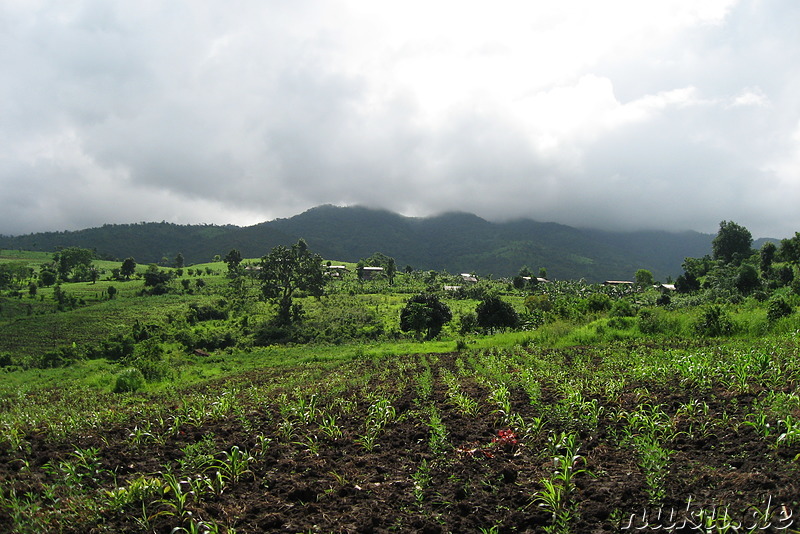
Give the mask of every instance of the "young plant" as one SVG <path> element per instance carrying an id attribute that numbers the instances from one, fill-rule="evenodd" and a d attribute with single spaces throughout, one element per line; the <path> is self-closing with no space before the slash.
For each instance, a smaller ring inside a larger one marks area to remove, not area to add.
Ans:
<path id="1" fill-rule="evenodd" d="M 235 484 L 244 474 L 253 474 L 249 467 L 254 458 L 245 450 L 240 449 L 237 445 L 233 445 L 229 451 L 222 451 L 223 458 L 214 462 L 212 466 L 226 478 Z"/>
<path id="2" fill-rule="evenodd" d="M 429 407 L 429 419 L 428 423 L 429 429 L 429 448 L 434 455 L 439 455 L 445 452 L 448 446 L 447 439 L 447 431 L 439 413 L 435 406 L 432 403 Z"/>
<path id="3" fill-rule="evenodd" d="M 575 434 L 558 433 L 550 437 L 548 448 L 553 459 L 554 471 L 550 478 L 541 479 L 543 489 L 537 492 L 534 502 L 538 502 L 539 506 L 551 513 L 551 524 L 545 528 L 546 532 L 558 534 L 569 534 L 572 530 L 572 525 L 578 516 L 578 502 L 574 500 L 572 496 L 575 490 L 574 476 L 589 472 L 579 466 L 586 464 L 585 458 L 579 454 L 579 448 Z"/>
<path id="4" fill-rule="evenodd" d="M 332 441 L 335 441 L 342 437 L 343 433 L 341 427 L 337 424 L 337 420 L 334 414 L 328 413 L 324 415 L 323 414 L 319 427 L 322 434 L 328 439 Z"/>

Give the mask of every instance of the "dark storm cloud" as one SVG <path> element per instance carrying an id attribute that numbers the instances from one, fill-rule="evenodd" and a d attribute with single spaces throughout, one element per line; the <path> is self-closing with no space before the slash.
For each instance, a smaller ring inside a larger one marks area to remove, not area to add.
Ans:
<path id="1" fill-rule="evenodd" d="M 267 2 L 242 0 L 225 5 L 203 1 L 145 2 L 11 2 L 0 7 L 0 60 L 4 66 L 0 96 L 0 233 L 8 234 L 150 220 L 247 224 L 292 215 L 318 204 L 365 204 L 419 216 L 460 209 L 492 219 L 526 217 L 583 226 L 715 230 L 720 219 L 736 220 L 757 234 L 783 237 L 800 229 L 800 130 L 798 42 L 794 35 L 800 7 L 791 1 L 720 0 L 701 3 L 677 0 L 651 5 L 621 0 L 603 6 L 577 0 L 540 8 L 519 1 L 490 10 L 480 4 L 408 2 L 401 8 L 351 2 Z"/>

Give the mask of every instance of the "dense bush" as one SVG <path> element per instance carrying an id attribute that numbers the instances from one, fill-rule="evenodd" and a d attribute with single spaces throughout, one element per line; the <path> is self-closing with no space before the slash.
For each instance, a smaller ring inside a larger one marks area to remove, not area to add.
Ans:
<path id="1" fill-rule="evenodd" d="M 516 328 L 519 324 L 519 316 L 511 304 L 496 296 L 492 296 L 486 298 L 479 303 L 476 309 L 477 321 L 480 327 L 488 330 L 495 329 Z"/>
<path id="2" fill-rule="evenodd" d="M 783 317 L 791 315 L 792 311 L 791 305 L 781 296 L 776 296 L 769 301 L 767 307 L 767 317 L 769 322 L 772 323 Z"/>
<path id="3" fill-rule="evenodd" d="M 156 338 L 152 338 L 136 344 L 132 357 L 128 359 L 127 363 L 131 366 L 139 370 L 147 381 L 158 381 L 167 378 L 171 373 L 171 368 L 168 361 L 164 358 L 164 348 Z"/>
<path id="4" fill-rule="evenodd" d="M 410 298 L 400 313 L 400 329 L 405 332 L 414 331 L 419 335 L 424 333 L 425 339 L 432 339 L 440 333 L 444 325 L 452 319 L 452 314 L 448 306 L 440 301 L 435 295 L 428 293 L 421 293 Z"/>
<path id="5" fill-rule="evenodd" d="M 118 361 L 131 357 L 133 353 L 135 342 L 131 335 L 121 335 L 121 334 L 102 341 L 97 345 L 87 350 L 87 357 L 92 359 L 101 358 L 105 358 L 109 360 Z"/>
<path id="6" fill-rule="evenodd" d="M 610 314 L 613 317 L 632 317 L 636 315 L 634 308 L 630 301 L 626 299 L 617 299 L 611 307 Z"/>
<path id="7" fill-rule="evenodd" d="M 588 297 L 587 302 L 587 306 L 589 311 L 594 312 L 600 312 L 604 311 L 609 310 L 612 306 L 611 298 L 607 295 L 602 293 L 594 293 Z"/>
<path id="8" fill-rule="evenodd" d="M 537 310 L 545 312 L 550 312 L 553 308 L 553 304 L 548 295 L 542 294 L 537 295 L 531 295 L 526 298 L 524 302 L 525 307 L 530 311 Z"/>
<path id="9" fill-rule="evenodd" d="M 63 367 L 82 359 L 83 355 L 76 345 L 75 344 L 68 346 L 63 346 L 56 349 L 43 353 L 39 358 L 34 360 L 34 366 L 41 369 Z"/>
<path id="10" fill-rule="evenodd" d="M 726 336 L 732 334 L 734 330 L 734 325 L 727 312 L 722 306 L 716 305 L 710 305 L 704 311 L 701 316 L 695 324 L 695 332 L 702 337 L 715 337 Z"/>
<path id="11" fill-rule="evenodd" d="M 228 312 L 222 308 L 209 305 L 191 304 L 189 307 L 189 311 L 187 314 L 187 319 L 191 325 L 196 322 L 200 322 L 214 320 L 226 320 L 228 317 Z M 221 306 L 225 304 L 222 302 Z"/>
<path id="12" fill-rule="evenodd" d="M 463 335 L 472 332 L 476 331 L 478 327 L 477 316 L 474 312 L 467 312 L 459 316 L 459 332 Z"/>
<path id="13" fill-rule="evenodd" d="M 129 367 L 120 372 L 117 376 L 113 391 L 117 393 L 134 392 L 139 390 L 144 386 L 146 381 L 144 376 L 140 370 L 134 367 Z"/>
<path id="14" fill-rule="evenodd" d="M 656 334 L 677 336 L 681 334 L 681 326 L 680 321 L 661 309 L 643 308 L 638 311 L 636 318 L 636 323 L 638 328 L 642 333 L 650 335 Z"/>

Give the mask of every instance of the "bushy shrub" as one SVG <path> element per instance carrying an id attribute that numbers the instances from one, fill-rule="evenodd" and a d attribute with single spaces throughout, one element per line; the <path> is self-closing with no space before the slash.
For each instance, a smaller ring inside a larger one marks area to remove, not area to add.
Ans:
<path id="1" fill-rule="evenodd" d="M 734 325 L 727 312 L 722 306 L 716 305 L 710 305 L 705 309 L 695 325 L 695 330 L 697 334 L 703 337 L 715 337 L 726 336 L 732 334 L 734 330 Z"/>
<path id="2" fill-rule="evenodd" d="M 473 312 L 466 312 L 468 313 L 461 314 L 459 318 L 459 332 L 463 335 L 468 333 L 473 332 L 478 329 L 477 315 Z"/>
<path id="3" fill-rule="evenodd" d="M 608 295 L 601 293 L 594 293 L 588 297 L 587 302 L 587 306 L 590 312 L 600 312 L 608 310 L 612 307 L 611 299 Z"/>
<path id="4" fill-rule="evenodd" d="M 53 350 L 45 352 L 39 356 L 35 366 L 42 369 L 62 367 L 70 364 L 82 358 L 82 354 L 75 344 L 68 346 L 63 346 Z"/>
<path id="5" fill-rule="evenodd" d="M 638 328 L 642 333 L 650 335 L 654 334 L 667 335 L 680 335 L 682 331 L 681 322 L 679 318 L 673 316 L 661 309 L 649 308 L 643 308 L 638 311 L 636 318 L 636 324 Z"/>
<path id="6" fill-rule="evenodd" d="M 542 294 L 540 295 L 531 295 L 526 298 L 524 302 L 525 307 L 531 312 L 535 310 L 546 312 L 552 311 L 553 307 L 553 303 L 547 295 Z"/>
<path id="7" fill-rule="evenodd" d="M 645 334 L 654 334 L 661 333 L 663 330 L 658 314 L 653 310 L 648 308 L 642 308 L 637 314 L 637 325 L 640 331 Z"/>
<path id="8" fill-rule="evenodd" d="M 401 310 L 400 319 L 400 329 L 405 332 L 413 331 L 420 335 L 424 334 L 425 339 L 432 339 L 440 333 L 444 325 L 452 319 L 452 314 L 448 306 L 440 301 L 435 295 L 428 293 L 422 293 L 412 297 L 406 302 L 406 306 Z"/>
<path id="9" fill-rule="evenodd" d="M 607 323 L 610 328 L 621 330 L 626 330 L 633 327 L 635 324 L 635 318 L 628 316 L 612 316 Z"/>
<path id="10" fill-rule="evenodd" d="M 614 302 L 611 308 L 610 313 L 610 317 L 632 317 L 636 315 L 634 308 L 630 301 L 626 299 L 619 299 Z"/>
<path id="11" fill-rule="evenodd" d="M 276 321 L 267 321 L 255 327 L 253 335 L 253 344 L 257 346 L 267 346 L 275 344 L 284 344 L 297 340 L 297 329 L 289 325 L 278 324 Z"/>
<path id="12" fill-rule="evenodd" d="M 147 381 L 157 381 L 168 377 L 171 371 L 169 364 L 164 357 L 164 350 L 161 344 L 154 338 L 150 338 L 136 345 L 133 356 L 128 361 L 129 365 L 139 370 Z"/>
<path id="13" fill-rule="evenodd" d="M 113 391 L 117 393 L 134 392 L 139 390 L 144 386 L 146 381 L 144 376 L 140 370 L 134 367 L 129 367 L 120 372 L 117 376 Z"/>
<path id="14" fill-rule="evenodd" d="M 769 322 L 772 323 L 783 317 L 791 315 L 792 311 L 791 305 L 781 296 L 776 296 L 769 301 L 767 307 L 767 317 Z"/>
<path id="15" fill-rule="evenodd" d="M 497 328 L 501 329 L 518 327 L 519 321 L 519 316 L 510 303 L 503 301 L 500 297 L 494 296 L 490 296 L 481 301 L 476 308 L 477 322 L 480 327 L 486 329 L 493 329 Z"/>
<path id="16" fill-rule="evenodd" d="M 133 337 L 130 335 L 123 335 L 119 334 L 102 341 L 96 346 L 90 348 L 87 352 L 87 357 L 91 359 L 104 358 L 114 361 L 119 361 L 132 356 L 135 344 Z"/>
<path id="17" fill-rule="evenodd" d="M 228 318 L 228 311 L 209 305 L 192 304 L 189 306 L 190 310 L 187 314 L 187 319 L 190 323 L 207 321 L 212 320 L 224 320 Z"/>

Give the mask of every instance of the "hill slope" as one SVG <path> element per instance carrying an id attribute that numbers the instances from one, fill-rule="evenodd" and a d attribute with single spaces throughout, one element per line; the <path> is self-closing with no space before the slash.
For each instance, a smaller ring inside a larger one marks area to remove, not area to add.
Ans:
<path id="1" fill-rule="evenodd" d="M 710 253 L 713 236 L 694 232 L 673 233 L 652 231 L 623 233 L 576 229 L 568 226 L 525 219 L 495 224 L 471 214 L 450 213 L 428 218 L 409 218 L 387 211 L 356 207 L 320 206 L 293 217 L 271 221 L 248 227 L 157 223 L 110 225 L 72 232 L 51 232 L 12 237 L 0 235 L 0 248 L 54 251 L 59 247 L 76 246 L 94 249 L 102 255 L 118 258 L 133 257 L 140 263 L 161 262 L 164 258 L 171 260 L 180 252 L 188 263 L 205 262 L 236 247 L 244 257 L 261 257 L 277 244 L 290 244 L 302 237 L 323 257 L 343 261 L 356 261 L 379 251 L 394 257 L 399 268 L 410 265 L 418 269 L 446 270 L 450 272 L 475 272 L 482 275 L 508 276 L 516 274 L 523 265 L 535 271 L 544 266 L 551 278 L 596 281 L 607 279 L 631 279 L 638 268 L 650 269 L 658 280 L 679 275 L 684 257 L 699 257 Z"/>

